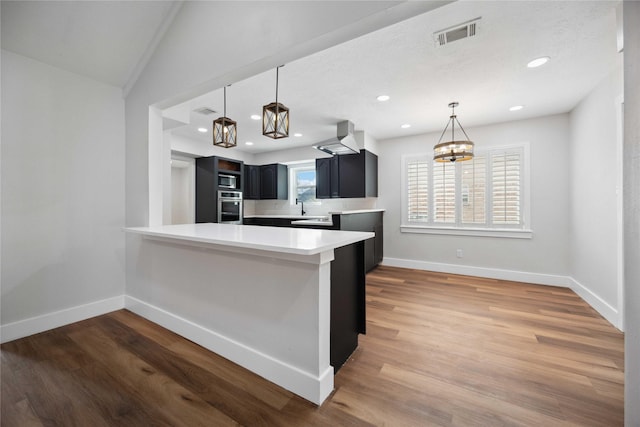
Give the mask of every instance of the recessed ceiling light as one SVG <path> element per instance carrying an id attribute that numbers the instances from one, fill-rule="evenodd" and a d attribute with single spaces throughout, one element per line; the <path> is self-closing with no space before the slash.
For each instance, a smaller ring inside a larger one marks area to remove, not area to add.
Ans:
<path id="1" fill-rule="evenodd" d="M 254 144 L 253 142 L 248 141 L 244 143 L 246 144 L 244 145 L 249 145 L 250 146 Z"/>
<path id="2" fill-rule="evenodd" d="M 391 98 L 387 95 L 378 95 L 376 99 L 382 102 L 387 101 Z"/>
<path id="3" fill-rule="evenodd" d="M 406 129 L 406 128 L 410 128 L 411 126 L 411 124 L 405 124 L 401 125 L 401 128 Z"/>
<path id="4" fill-rule="evenodd" d="M 535 68 L 541 66 L 545 64 L 549 61 L 550 58 L 546 56 L 545 57 L 541 57 L 533 60 L 528 63 L 527 66 L 529 68 Z"/>
<path id="5" fill-rule="evenodd" d="M 517 111 L 523 109 L 523 106 L 521 105 L 515 105 L 517 106 L 513 106 L 509 108 L 509 111 Z"/>
<path id="6" fill-rule="evenodd" d="M 201 127 L 200 126 L 197 130 L 202 133 L 206 133 L 208 131 L 207 128 Z"/>
<path id="7" fill-rule="evenodd" d="M 300 133 L 296 133 L 295 132 L 294 137 L 301 137 L 304 136 Z"/>
<path id="8" fill-rule="evenodd" d="M 261 116 L 259 115 L 253 114 L 255 115 L 251 115 L 250 118 L 253 120 L 260 120 L 261 118 Z"/>

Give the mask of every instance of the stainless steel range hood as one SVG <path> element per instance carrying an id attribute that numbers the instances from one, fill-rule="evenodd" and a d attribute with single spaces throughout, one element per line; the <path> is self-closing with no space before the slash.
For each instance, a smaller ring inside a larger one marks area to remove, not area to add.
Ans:
<path id="1" fill-rule="evenodd" d="M 313 145 L 314 148 L 332 155 L 355 154 L 359 153 L 359 149 L 356 141 L 353 135 L 354 131 L 354 124 L 349 121 L 342 121 L 337 124 L 337 137 L 326 140 Z"/>

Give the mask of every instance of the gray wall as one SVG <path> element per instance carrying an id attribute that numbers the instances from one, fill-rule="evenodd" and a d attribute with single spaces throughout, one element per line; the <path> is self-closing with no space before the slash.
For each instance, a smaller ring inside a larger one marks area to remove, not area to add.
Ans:
<path id="1" fill-rule="evenodd" d="M 625 1 L 623 6 L 624 14 L 624 56 L 625 88 L 624 185 L 625 286 L 625 426 L 640 426 L 640 224 L 640 53 L 640 2 Z"/>

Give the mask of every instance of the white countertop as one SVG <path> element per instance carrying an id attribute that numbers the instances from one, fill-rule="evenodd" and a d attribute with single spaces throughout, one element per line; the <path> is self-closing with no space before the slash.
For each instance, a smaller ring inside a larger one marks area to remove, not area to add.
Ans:
<path id="1" fill-rule="evenodd" d="M 134 227 L 124 228 L 126 232 L 133 233 L 170 240 L 196 242 L 240 248 L 245 248 L 301 255 L 313 255 L 374 237 L 375 233 L 332 230 L 257 226 L 210 223 L 171 225 L 149 227 Z"/>

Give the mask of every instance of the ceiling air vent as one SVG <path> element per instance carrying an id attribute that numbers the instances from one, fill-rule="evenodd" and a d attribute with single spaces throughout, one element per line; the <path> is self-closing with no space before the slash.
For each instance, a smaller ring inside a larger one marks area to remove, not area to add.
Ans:
<path id="1" fill-rule="evenodd" d="M 437 47 L 440 47 L 455 41 L 475 36 L 477 32 L 478 23 L 481 17 L 479 17 L 460 24 L 441 30 L 434 33 L 434 37 Z"/>
<path id="2" fill-rule="evenodd" d="M 202 107 L 194 110 L 194 112 L 201 114 L 206 115 L 216 114 L 218 112 L 214 110 L 207 107 Z"/>

